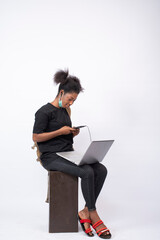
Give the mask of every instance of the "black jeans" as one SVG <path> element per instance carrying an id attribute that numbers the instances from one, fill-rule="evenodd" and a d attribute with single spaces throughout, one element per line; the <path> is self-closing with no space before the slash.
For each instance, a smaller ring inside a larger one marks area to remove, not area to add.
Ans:
<path id="1" fill-rule="evenodd" d="M 89 211 L 92 211 L 96 209 L 96 206 L 95 206 L 97 198 L 102 188 L 104 182 L 107 175 L 107 170 L 105 166 L 98 162 L 93 164 L 77 166 L 77 165 L 61 157 L 54 153 L 47 153 L 41 155 L 42 166 L 47 170 L 54 170 L 59 171 L 70 174 L 71 175 L 77 176 L 81 178 L 81 185 L 83 196 L 84 198 Z"/>

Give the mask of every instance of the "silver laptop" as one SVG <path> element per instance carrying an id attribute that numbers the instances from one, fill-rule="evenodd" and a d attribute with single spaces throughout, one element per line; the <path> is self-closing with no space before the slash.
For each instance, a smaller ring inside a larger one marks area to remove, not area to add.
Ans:
<path id="1" fill-rule="evenodd" d="M 78 165 L 90 164 L 98 162 L 101 162 L 110 148 L 114 141 L 115 140 L 104 140 L 100 141 L 92 141 L 85 153 L 81 153 L 75 150 L 73 151 L 61 152 L 57 152 L 56 154 Z"/>

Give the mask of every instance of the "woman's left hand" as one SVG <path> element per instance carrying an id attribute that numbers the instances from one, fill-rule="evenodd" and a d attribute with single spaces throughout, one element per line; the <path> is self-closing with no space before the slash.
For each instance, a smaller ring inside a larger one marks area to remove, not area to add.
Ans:
<path id="1" fill-rule="evenodd" d="M 80 130 L 81 129 L 75 129 L 73 126 L 73 132 L 72 130 L 73 137 L 74 137 L 79 134 Z"/>

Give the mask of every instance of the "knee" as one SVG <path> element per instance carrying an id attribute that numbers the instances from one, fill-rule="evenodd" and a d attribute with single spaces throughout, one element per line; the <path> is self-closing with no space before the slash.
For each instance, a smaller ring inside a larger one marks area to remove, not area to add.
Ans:
<path id="1" fill-rule="evenodd" d="M 105 176 L 107 176 L 108 172 L 107 168 L 103 165 L 101 166 L 103 166 L 103 170 L 102 171 Z"/>
<path id="2" fill-rule="evenodd" d="M 100 175 L 106 177 L 108 173 L 108 170 L 107 169 L 103 164 L 99 163 L 97 167 L 97 171 L 98 170 Z"/>

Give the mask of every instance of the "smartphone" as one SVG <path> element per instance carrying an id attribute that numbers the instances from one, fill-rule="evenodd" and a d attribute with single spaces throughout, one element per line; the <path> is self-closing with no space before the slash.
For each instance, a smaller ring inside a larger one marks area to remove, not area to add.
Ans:
<path id="1" fill-rule="evenodd" d="M 85 125 L 81 126 L 74 127 L 75 129 L 79 129 L 87 126 Z"/>

